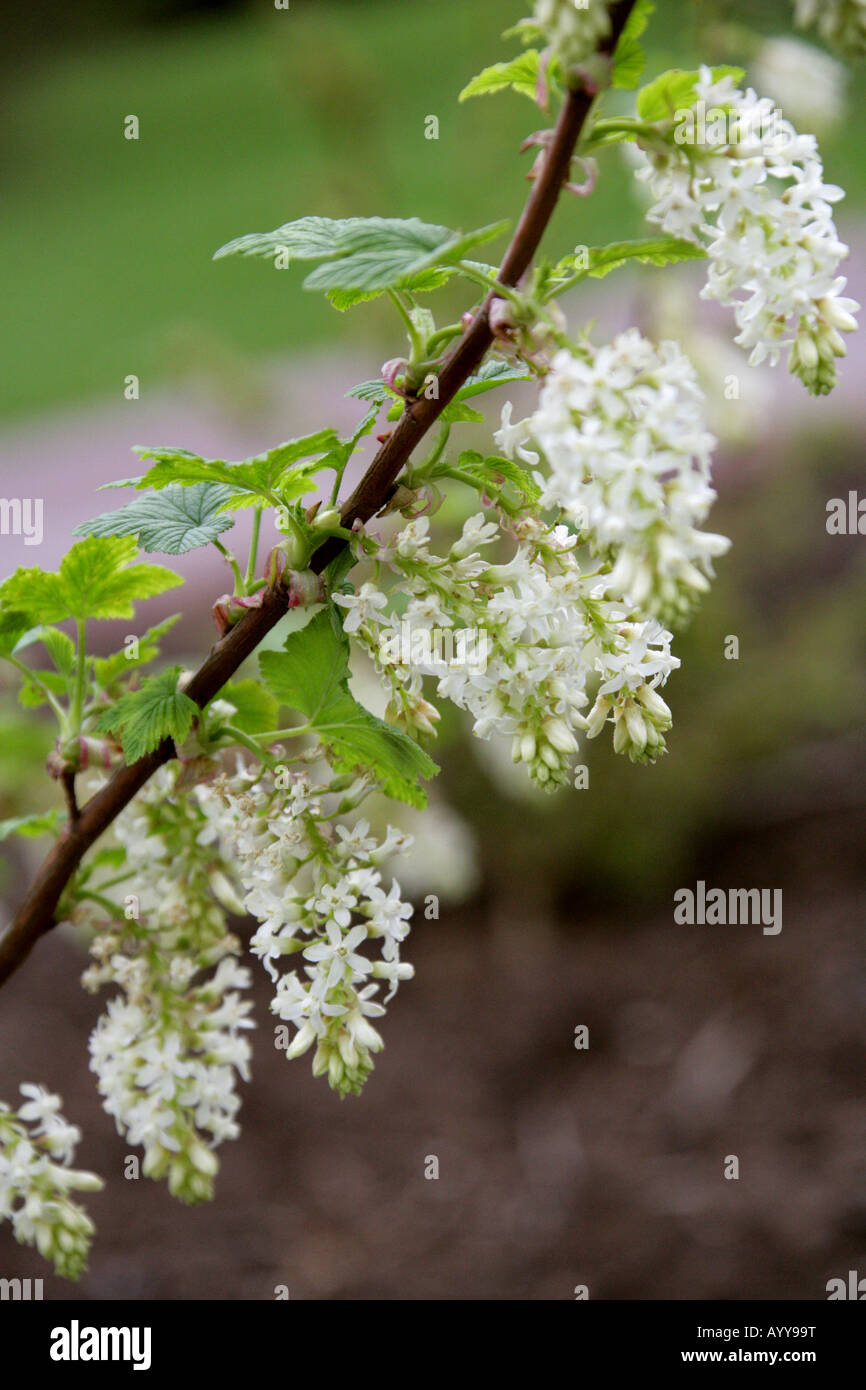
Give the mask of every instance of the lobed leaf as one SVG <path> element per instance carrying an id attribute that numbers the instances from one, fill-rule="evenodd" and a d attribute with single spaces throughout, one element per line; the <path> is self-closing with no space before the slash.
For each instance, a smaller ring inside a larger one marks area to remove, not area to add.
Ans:
<path id="1" fill-rule="evenodd" d="M 170 570 L 151 564 L 131 564 L 139 550 L 133 537 L 94 537 L 76 543 L 61 562 L 59 572 L 47 572 L 36 568 L 20 569 L 0 586 L 0 607 L 27 614 L 29 626 L 44 623 L 57 623 L 69 618 L 78 620 L 133 617 L 133 601 L 153 597 L 184 582 L 182 578 Z"/>
<path id="2" fill-rule="evenodd" d="M 177 688 L 181 667 L 175 666 L 145 680 L 139 690 L 125 694 L 98 721 L 97 727 L 100 732 L 109 732 L 120 736 L 127 764 L 133 763 L 156 748 L 167 738 L 173 739 L 176 745 L 182 744 L 188 736 L 194 719 L 201 713 L 196 703 Z"/>
<path id="3" fill-rule="evenodd" d="M 224 484 L 203 482 L 185 486 L 173 484 L 158 492 L 138 498 L 116 511 L 103 514 L 77 527 L 73 534 L 103 536 L 135 536 L 144 551 L 179 555 L 208 544 L 235 524 L 222 510 L 233 494 L 231 488 Z"/>

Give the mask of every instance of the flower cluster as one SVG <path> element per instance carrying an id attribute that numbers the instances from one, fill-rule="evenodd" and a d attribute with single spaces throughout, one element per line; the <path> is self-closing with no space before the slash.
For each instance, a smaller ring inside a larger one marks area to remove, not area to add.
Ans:
<path id="1" fill-rule="evenodd" d="M 144 1147 L 143 1173 L 155 1179 L 167 1177 L 170 1191 L 188 1203 L 210 1198 L 218 1162 L 213 1151 L 222 1141 L 238 1137 L 236 1078 L 249 1079 L 250 1044 L 242 1031 L 255 1025 L 246 1017 L 252 1007 L 239 993 L 250 985 L 250 972 L 235 961 L 241 943 L 227 931 L 225 907 L 241 909 L 223 864 L 198 842 L 207 821 L 194 799 L 176 790 L 177 771 L 161 770 L 115 823 L 115 834 L 126 855 L 129 894 L 106 920 L 104 908 L 111 900 L 102 891 L 95 903 L 85 898 L 72 915 L 97 929 L 90 949 L 95 961 L 82 980 L 93 991 L 106 984 L 117 984 L 122 992 L 111 1001 L 90 1038 L 91 1063 L 105 1107 L 129 1142 Z"/>
<path id="2" fill-rule="evenodd" d="M 565 69 L 576 66 L 597 52 L 601 42 L 611 33 L 611 23 L 606 0 L 535 0 L 533 19 L 524 22 L 528 31 L 539 33 Z"/>
<path id="3" fill-rule="evenodd" d="M 729 549 L 726 538 L 699 530 L 716 496 L 710 484 L 710 457 L 715 441 L 703 424 L 703 397 L 693 365 L 672 340 L 657 347 L 632 328 L 601 348 L 583 347 L 578 356 L 564 349 L 556 354 L 544 382 L 537 411 L 528 419 L 512 425 L 510 404 L 506 404 L 497 441 L 506 454 L 537 464 L 539 458 L 526 447 L 531 440 L 539 446 L 550 469 L 549 476 L 539 475 L 543 505 L 562 508 L 593 551 L 611 561 L 614 569 L 605 583 L 608 591 L 667 622 L 684 616 L 709 585 L 713 559 Z"/>
<path id="4" fill-rule="evenodd" d="M 772 37 L 762 42 L 750 70 L 758 88 L 774 99 L 789 114 L 789 118 L 816 131 L 829 128 L 839 120 L 843 113 L 846 75 L 844 66 L 824 51 L 799 39 L 787 37 Z"/>
<path id="5" fill-rule="evenodd" d="M 515 524 L 517 550 L 508 564 L 489 564 L 479 550 L 502 537 L 502 529 L 479 514 L 469 519 L 446 557 L 430 552 L 427 517 L 413 521 L 376 552 L 377 563 L 398 577 L 389 596 L 367 583 L 357 595 L 339 595 L 336 600 L 348 611 L 345 627 L 368 652 L 392 692 L 389 717 L 409 728 L 431 727 L 438 714 L 422 696 L 423 677 L 435 677 L 437 694 L 471 713 L 476 737 L 509 736 L 514 761 L 525 763 L 534 782 L 550 791 L 568 780 L 582 729 L 597 734 L 608 719 L 615 723 L 615 748 L 640 761 L 652 761 L 665 749 L 661 731 L 670 726 L 670 714 L 654 691 L 680 663 L 670 653 L 670 636 L 654 618 L 639 618 L 620 599 L 610 600 L 597 573 L 583 574 L 575 556 L 577 538 L 562 525 L 548 531 L 537 518 L 525 517 Z M 475 650 L 484 649 L 484 662 L 472 660 L 453 642 L 454 656 L 443 655 L 440 644 L 418 640 L 434 630 L 476 634 Z M 580 712 L 589 702 L 588 686 L 598 680 L 598 699 L 587 717 Z M 408 601 L 401 615 L 387 609 L 389 599 Z M 646 714 L 654 720 L 652 735 L 644 729 Z M 407 627 L 412 641 L 402 641 Z"/>
<path id="6" fill-rule="evenodd" d="M 16 1112 L 0 1102 L 0 1220 L 9 1219 L 18 1242 L 36 1247 L 42 1256 L 53 1261 L 58 1275 L 76 1280 L 85 1268 L 94 1228 L 84 1209 L 69 1196 L 74 1191 L 98 1191 L 103 1185 L 101 1177 L 70 1167 L 81 1132 L 60 1115 L 61 1099 L 38 1085 L 22 1084 L 19 1088 L 25 1099 Z"/>
<path id="7" fill-rule="evenodd" d="M 714 81 L 711 70 L 703 66 L 695 89 L 698 112 L 720 112 L 722 118 L 703 122 L 688 109 L 667 140 L 643 140 L 647 161 L 637 176 L 647 182 L 654 201 L 646 216 L 666 231 L 704 246 L 709 259 L 708 279 L 702 295 L 733 307 L 739 331 L 734 341 L 750 351 L 749 363 L 777 362 L 783 349 L 789 348 L 789 366 L 812 394 L 826 394 L 835 384 L 835 358 L 846 353 L 841 333 L 855 330 L 857 302 L 841 295 L 847 281 L 836 273 L 849 248 L 838 238 L 830 206 L 844 195 L 840 188 L 823 183 L 823 168 L 814 135 L 800 135 L 768 99 L 737 89 L 730 74 Z"/>
<path id="8" fill-rule="evenodd" d="M 845 55 L 854 58 L 861 56 L 866 50 L 866 0 L 795 0 L 795 22 L 800 27 L 807 27 L 815 23 L 822 39 Z"/>
<path id="9" fill-rule="evenodd" d="M 328 1076 L 330 1086 L 342 1095 L 360 1092 L 384 1043 L 369 1019 L 381 1017 L 386 1009 L 375 997 L 382 980 L 388 984 L 387 1004 L 401 981 L 414 975 L 412 966 L 400 961 L 400 946 L 408 933 L 413 907 L 401 900 L 399 883 L 394 879 L 386 893 L 378 866 L 411 841 L 390 826 L 382 843 L 369 834 L 369 822 L 359 819 L 352 827 L 325 813 L 322 801 L 333 785 L 315 786 L 306 772 L 247 770 L 239 766 L 234 776 L 222 776 L 197 791 L 208 824 L 200 839 L 205 843 L 216 841 L 234 857 L 245 893 L 244 907 L 260 924 L 251 941 L 251 951 L 260 958 L 276 986 L 271 1012 L 298 1029 L 285 1051 L 290 1059 L 302 1054 L 315 1044 L 313 1074 Z M 355 807 L 369 789 L 365 778 L 348 788 L 336 809 Z M 278 972 L 277 961 L 300 952 L 304 975 Z M 369 940 L 380 943 L 382 959 L 372 962 L 358 949 Z"/>

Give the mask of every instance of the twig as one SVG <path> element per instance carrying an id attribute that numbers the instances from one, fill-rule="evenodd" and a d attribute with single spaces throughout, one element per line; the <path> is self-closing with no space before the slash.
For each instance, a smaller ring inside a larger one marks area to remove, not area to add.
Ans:
<path id="1" fill-rule="evenodd" d="M 69 821 L 74 823 L 79 819 L 80 813 L 77 801 L 75 783 L 75 774 L 72 770 L 68 769 L 62 773 L 61 781 L 68 809 Z"/>

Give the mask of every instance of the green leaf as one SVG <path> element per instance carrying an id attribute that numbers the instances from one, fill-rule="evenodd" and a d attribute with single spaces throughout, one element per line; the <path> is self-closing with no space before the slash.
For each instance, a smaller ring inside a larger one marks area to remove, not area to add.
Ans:
<path id="1" fill-rule="evenodd" d="M 462 236 L 445 228 L 411 219 L 404 221 L 396 219 L 371 219 L 365 229 L 354 229 L 335 258 L 322 263 L 309 273 L 303 283 L 306 289 L 374 291 L 400 287 L 423 271 L 445 262 L 454 263 L 475 245 L 499 235 L 507 224 L 499 223 Z"/>
<path id="2" fill-rule="evenodd" d="M 499 92 L 510 88 L 536 102 L 538 93 L 539 52 L 534 49 L 529 49 L 510 61 L 500 62 L 485 69 L 470 81 L 459 95 L 459 102 L 463 102 L 472 97 Z"/>
<path id="3" fill-rule="evenodd" d="M 167 738 L 173 739 L 176 745 L 182 744 L 188 736 L 194 719 L 200 715 L 198 705 L 176 687 L 182 667 L 174 666 L 146 680 L 139 690 L 125 694 L 98 722 L 97 727 L 100 732 L 110 732 L 120 736 L 127 764 L 133 763 L 156 748 Z"/>
<path id="4" fill-rule="evenodd" d="M 234 706 L 237 713 L 230 717 L 230 722 L 242 731 L 253 734 L 266 732 L 278 728 L 279 705 L 274 696 L 256 679 L 246 678 L 228 684 L 221 690 L 217 698 Z"/>
<path id="5" fill-rule="evenodd" d="M 60 697 L 67 693 L 68 687 L 68 680 L 57 671 L 43 670 L 33 674 L 33 678 L 24 677 L 17 696 L 18 702 L 24 709 L 38 708 L 48 702 L 45 692 L 46 688 L 54 695 Z"/>
<path id="6" fill-rule="evenodd" d="M 688 240 L 666 237 L 657 237 L 614 243 L 606 247 L 590 248 L 588 254 L 589 266 L 586 273 L 594 278 L 601 278 L 628 261 L 633 260 L 656 266 L 661 266 L 682 261 L 706 258 L 706 253 L 703 248 Z"/>
<path id="7" fill-rule="evenodd" d="M 303 629 L 288 636 L 281 652 L 263 652 L 259 664 L 265 683 L 281 702 L 303 714 L 329 752 L 336 770 L 351 773 L 359 767 L 376 775 L 388 795 L 422 808 L 427 802 L 418 778 L 431 778 L 439 768 L 411 738 L 374 716 L 356 701 L 349 688 L 349 644 L 334 606 L 321 610 Z"/>
<path id="8" fill-rule="evenodd" d="M 601 278 L 632 260 L 661 267 L 676 262 L 706 258 L 705 250 L 691 241 L 663 236 L 613 243 L 608 246 L 587 248 L 585 256 L 587 265 L 580 264 L 574 255 L 567 256 L 554 267 L 548 269 L 542 288 L 543 297 L 549 300 L 585 277 Z"/>
<path id="9" fill-rule="evenodd" d="M 509 363 L 501 359 L 491 358 L 483 364 L 477 373 L 469 378 L 455 395 L 455 400 L 462 401 L 510 382 L 530 379 L 531 375 L 527 368 Z"/>
<path id="10" fill-rule="evenodd" d="M 462 451 L 458 461 L 458 469 L 481 490 L 499 492 L 505 483 L 509 483 L 522 494 L 526 503 L 536 503 L 540 496 L 540 489 L 528 471 L 515 461 L 498 456 L 485 456 L 474 450 Z M 431 476 L 436 476 L 435 471 Z"/>
<path id="11" fill-rule="evenodd" d="M 337 432 L 330 427 L 305 437 L 289 440 L 251 459 L 235 462 L 207 459 L 182 449 L 139 447 L 136 451 L 141 458 L 155 460 L 154 466 L 135 482 L 139 488 L 165 489 L 177 484 L 185 488 L 203 483 L 223 484 L 229 490 L 216 510 L 223 511 L 265 503 L 282 505 L 316 488 L 311 476 L 322 465 L 320 461 L 307 462 L 297 468 L 300 461 L 331 450 L 339 443 Z"/>
<path id="12" fill-rule="evenodd" d="M 638 38 L 644 33 L 651 17 L 657 8 L 656 0 L 637 0 L 622 31 L 622 37 Z"/>
<path id="13" fill-rule="evenodd" d="M 183 583 L 182 578 L 169 570 L 150 564 L 131 565 L 139 549 L 132 537 L 89 537 L 73 546 L 61 562 L 59 572 L 53 573 L 34 568 L 20 569 L 0 587 L 0 606 L 27 614 L 32 624 L 60 622 L 68 618 L 87 619 L 131 618 L 134 612 L 133 601 L 152 597 Z"/>
<path id="14" fill-rule="evenodd" d="M 697 70 L 672 69 L 664 73 L 639 91 L 636 100 L 637 115 L 644 121 L 655 122 L 670 119 L 679 111 L 688 109 L 694 105 L 697 98 L 695 88 L 701 74 Z M 725 65 L 712 68 L 713 81 L 717 81 L 726 76 L 731 76 L 738 84 L 744 76 L 744 69 Z"/>
<path id="15" fill-rule="evenodd" d="M 0 822 L 0 841 L 4 841 L 13 835 L 20 835 L 27 838 L 35 838 L 47 833 L 53 833 L 64 819 L 63 813 L 56 808 L 44 813 L 10 818 Z"/>
<path id="16" fill-rule="evenodd" d="M 390 219 L 377 217 L 344 219 L 304 218 L 267 233 L 247 235 L 227 244 L 216 253 L 216 258 L 235 254 L 271 257 L 281 256 L 286 265 L 293 260 L 316 260 L 321 263 L 306 277 L 303 288 L 324 290 L 337 298 L 338 307 L 347 308 L 359 301 L 358 294 L 371 297 L 388 288 L 419 288 L 436 288 L 436 282 L 422 279 L 442 266 L 452 266 L 476 245 L 502 234 L 508 223 L 493 224 L 464 235 L 417 219 Z"/>
<path id="17" fill-rule="evenodd" d="M 329 257 L 335 253 L 341 229 L 345 232 L 352 224 L 363 223 L 364 219 L 350 219 L 339 221 L 328 218 L 309 216 L 284 225 L 272 232 L 247 234 L 231 241 L 220 248 L 214 255 L 213 259 L 218 260 L 232 255 L 273 257 L 282 252 L 290 260 L 315 260 Z"/>
<path id="18" fill-rule="evenodd" d="M 178 555 L 208 544 L 235 524 L 220 510 L 233 494 L 226 484 L 199 483 L 186 487 L 174 484 L 155 494 L 138 498 L 116 511 L 103 514 L 77 527 L 73 534 L 104 536 L 120 535 L 137 537 L 139 545 L 145 551 Z"/>
<path id="19" fill-rule="evenodd" d="M 396 393 L 390 390 L 383 380 L 377 379 L 360 383 L 353 387 L 345 394 L 349 397 L 372 402 L 380 406 L 387 399 L 395 397 Z"/>
<path id="20" fill-rule="evenodd" d="M 14 650 L 13 655 L 38 642 L 42 643 L 48 652 L 58 672 L 67 679 L 71 677 L 76 667 L 76 649 L 72 639 L 65 633 L 53 627 L 38 626 L 29 630 L 19 641 Z"/>
<path id="21" fill-rule="evenodd" d="M 612 84 L 615 88 L 632 89 L 637 86 L 645 66 L 645 54 L 639 39 L 656 7 L 654 0 L 638 0 L 628 18 L 614 52 L 612 62 Z"/>
<path id="22" fill-rule="evenodd" d="M 138 655 L 134 657 L 129 654 L 134 648 L 127 646 L 105 658 L 95 658 L 93 663 L 96 680 L 101 689 L 109 688 L 118 678 L 127 674 L 132 670 L 153 660 L 159 655 L 161 639 L 171 630 L 180 619 L 181 615 L 175 614 L 147 630 L 138 640 Z"/>
<path id="23" fill-rule="evenodd" d="M 0 656 L 8 656 L 13 653 L 20 640 L 27 632 L 31 625 L 29 617 L 25 612 L 10 610 L 3 606 L 0 610 Z"/>
<path id="24" fill-rule="evenodd" d="M 480 412 L 456 399 L 443 408 L 439 416 L 440 421 L 448 424 L 460 422 L 483 423 L 485 416 Z"/>
<path id="25" fill-rule="evenodd" d="M 646 64 L 646 57 L 642 46 L 636 38 L 623 34 L 618 44 L 612 66 L 612 87 L 621 89 L 632 90 L 638 85 Z"/>

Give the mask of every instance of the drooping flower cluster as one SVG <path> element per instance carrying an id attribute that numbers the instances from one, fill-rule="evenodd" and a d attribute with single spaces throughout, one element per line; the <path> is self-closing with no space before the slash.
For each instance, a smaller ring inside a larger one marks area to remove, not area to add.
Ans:
<path id="1" fill-rule="evenodd" d="M 71 1164 L 81 1132 L 60 1115 L 61 1099 L 40 1086 L 24 1083 L 19 1088 L 25 1099 L 16 1112 L 0 1102 L 0 1220 L 8 1219 L 18 1242 L 36 1247 L 42 1256 L 53 1261 L 58 1275 L 76 1280 L 85 1268 L 94 1228 L 84 1209 L 70 1197 L 73 1191 L 99 1191 L 104 1181 L 93 1173 L 72 1169 Z"/>
<path id="2" fill-rule="evenodd" d="M 538 408 L 530 418 L 512 425 L 510 404 L 506 404 L 497 442 L 508 455 L 536 464 L 539 458 L 526 447 L 531 440 L 539 446 L 550 469 L 549 475 L 537 475 L 542 487 L 542 505 L 562 508 L 593 551 L 614 563 L 606 590 L 666 622 L 684 616 L 709 585 L 713 559 L 729 549 L 726 538 L 699 530 L 716 496 L 710 484 L 710 457 L 715 441 L 704 426 L 703 397 L 693 365 L 672 340 L 657 347 L 632 328 L 601 348 L 584 347 L 579 356 L 563 349 L 554 358 L 543 385 Z"/>
<path id="3" fill-rule="evenodd" d="M 777 362 L 782 351 L 789 348 L 789 366 L 812 394 L 826 394 L 835 384 L 835 358 L 846 353 L 841 333 L 855 330 L 857 302 L 841 295 L 847 281 L 836 273 L 849 248 L 838 237 L 830 205 L 843 197 L 843 189 L 823 183 L 823 169 L 815 136 L 799 134 L 769 99 L 737 89 L 730 74 L 714 81 L 711 70 L 703 66 L 696 87 L 697 105 L 678 114 L 669 141 L 643 141 L 647 162 L 637 175 L 647 182 L 654 201 L 646 216 L 673 236 L 690 239 L 706 249 L 710 264 L 703 296 L 733 307 L 739 332 L 734 340 L 750 352 L 749 363 Z"/>
<path id="4" fill-rule="evenodd" d="M 414 975 L 412 966 L 400 961 L 400 946 L 408 933 L 412 906 L 402 901 L 396 879 L 385 892 L 379 865 L 411 841 L 390 826 L 384 841 L 377 842 L 363 819 L 350 826 L 327 815 L 322 802 L 331 785 L 314 786 L 306 772 L 246 770 L 240 766 L 233 777 L 222 776 L 197 792 L 208 823 L 202 842 L 216 841 L 234 857 L 245 893 L 244 906 L 260 923 L 250 943 L 276 985 L 271 1012 L 298 1030 L 286 1047 L 287 1058 L 298 1057 L 315 1044 L 313 1075 L 327 1074 L 330 1085 L 342 1095 L 359 1093 L 374 1064 L 372 1055 L 384 1046 L 370 1019 L 384 1015 L 385 1007 L 375 997 L 382 981 L 388 982 L 387 1004 L 401 981 Z M 282 957 L 302 953 L 303 971 L 280 974 L 276 964 Z M 337 806 L 356 806 L 369 787 L 362 778 Z M 378 941 L 382 958 L 373 962 L 358 949 L 367 941 Z"/>
<path id="5" fill-rule="evenodd" d="M 526 517 L 516 523 L 517 550 L 507 565 L 488 564 L 478 550 L 501 537 L 501 528 L 479 514 L 471 518 L 446 557 L 430 552 L 427 517 L 414 520 L 376 552 L 377 563 L 398 577 L 389 596 L 367 583 L 358 594 L 336 596 L 348 614 L 345 627 L 367 650 L 392 692 L 389 717 L 411 729 L 431 725 L 439 715 L 421 694 L 423 677 L 435 677 L 437 693 L 471 713 L 476 737 L 509 736 L 514 760 L 525 763 L 533 780 L 550 790 L 568 780 L 582 729 L 596 735 L 609 718 L 615 725 L 614 746 L 636 761 L 652 761 L 664 751 L 663 731 L 670 727 L 670 712 L 655 690 L 680 663 L 670 653 L 670 636 L 655 619 L 636 616 L 629 605 L 607 598 L 598 574 L 583 575 L 574 553 L 577 540 L 563 525 L 549 532 L 537 519 Z M 598 679 L 597 699 L 587 717 L 580 712 L 590 701 L 588 687 Z M 387 611 L 388 600 L 408 601 L 403 612 Z"/>
<path id="6" fill-rule="evenodd" d="M 795 0 L 795 22 L 800 27 L 816 25 L 821 38 L 844 55 L 855 58 L 866 52 L 866 0 Z"/>
<path id="7" fill-rule="evenodd" d="M 207 821 L 194 799 L 177 788 L 177 771 L 161 770 L 117 820 L 114 831 L 126 855 L 125 905 L 107 919 L 99 903 L 82 902 L 72 915 L 97 929 L 90 950 L 96 961 L 82 979 L 89 990 L 116 983 L 121 989 L 99 1020 L 90 1040 L 91 1062 L 106 1109 L 131 1144 L 144 1146 L 143 1174 L 156 1179 L 166 1177 L 172 1193 L 188 1203 L 210 1198 L 218 1162 L 213 1149 L 238 1135 L 236 1078 L 249 1079 L 250 1045 L 243 1032 L 254 1025 L 247 1016 L 252 1006 L 239 993 L 250 985 L 250 971 L 236 962 L 240 941 L 227 931 L 225 911 L 215 893 L 230 907 L 241 908 L 222 863 L 198 842 Z"/>

